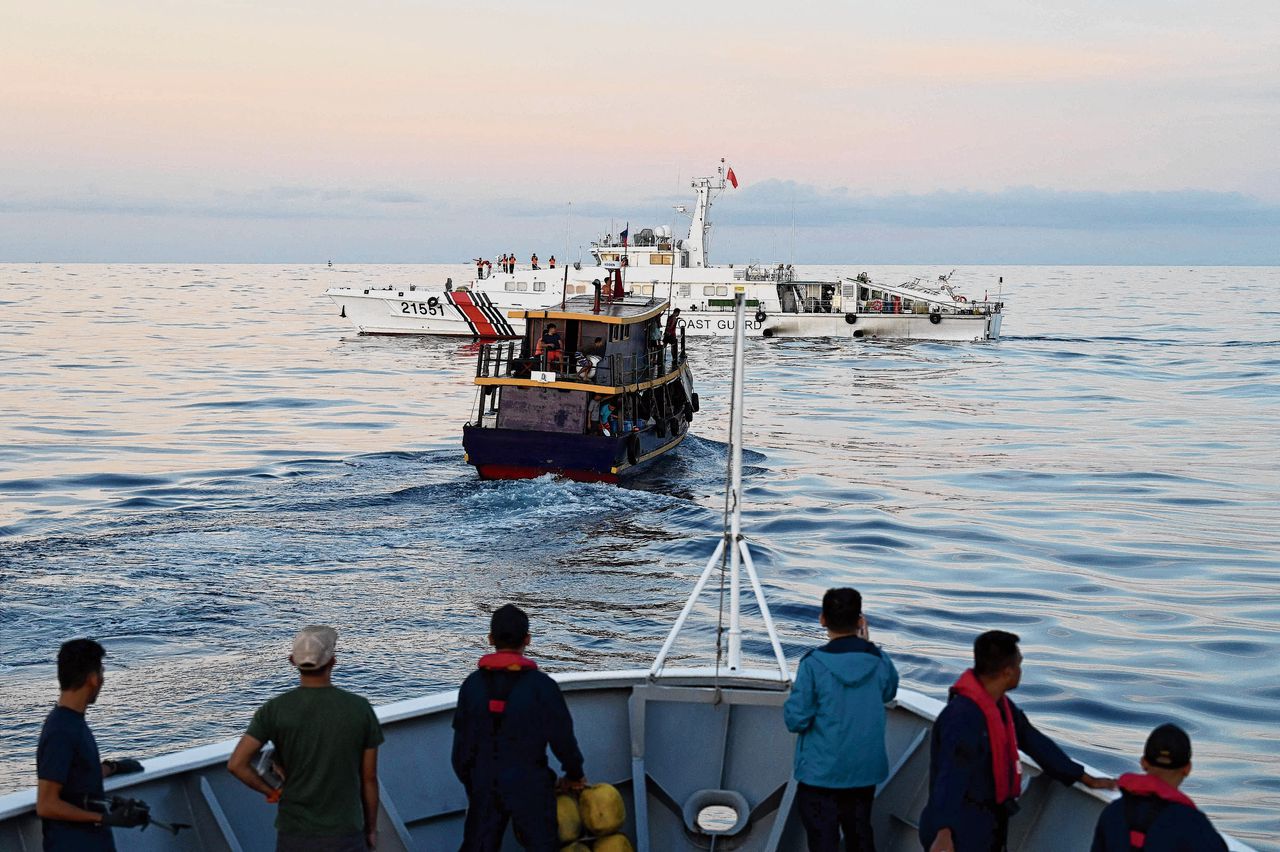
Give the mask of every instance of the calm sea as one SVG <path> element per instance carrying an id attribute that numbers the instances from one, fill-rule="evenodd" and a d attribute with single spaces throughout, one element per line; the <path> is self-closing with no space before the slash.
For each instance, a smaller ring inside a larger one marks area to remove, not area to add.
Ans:
<path id="1" fill-rule="evenodd" d="M 357 337 L 322 293 L 326 286 L 464 280 L 465 266 L 282 266 L 0 265 L 0 793 L 32 785 L 37 728 L 57 693 L 51 661 L 61 640 L 91 635 L 109 648 L 107 686 L 90 717 L 105 755 L 145 756 L 238 735 L 258 703 L 291 683 L 287 642 L 299 624 L 326 621 L 341 629 L 338 680 L 382 703 L 456 685 L 482 651 L 489 610 L 512 599 L 532 612 L 536 654 L 550 669 L 635 667 L 648 664 L 714 543 L 721 517 L 729 341 L 695 340 L 691 354 L 703 407 L 691 440 L 658 469 L 628 488 L 555 482 L 479 483 L 462 458 L 459 432 L 473 401 L 474 347 L 460 340 Z M 1280 268 L 966 268 L 953 278 L 972 296 L 1004 289 L 1006 338 L 985 344 L 756 340 L 749 349 L 747 530 L 790 656 L 820 641 L 816 603 L 827 586 L 852 583 L 864 592 L 873 636 L 895 657 L 906 685 L 940 698 L 965 664 L 973 636 L 990 627 L 1019 632 L 1027 659 L 1020 703 L 1078 757 L 1112 773 L 1132 769 L 1147 730 L 1166 719 L 1184 723 L 1195 740 L 1195 771 L 1186 788 L 1222 827 L 1272 849 L 1280 832 L 1280 551 Z M 694 639 L 710 645 L 716 599 L 708 594 Z M 946 269 L 868 267 L 874 277 L 935 276 Z M 862 267 L 808 268 L 807 275 L 856 274 Z"/>

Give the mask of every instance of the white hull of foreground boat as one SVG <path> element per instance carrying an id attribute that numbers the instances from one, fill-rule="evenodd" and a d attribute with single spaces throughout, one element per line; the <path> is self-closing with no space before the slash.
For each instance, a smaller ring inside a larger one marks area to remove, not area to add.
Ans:
<path id="1" fill-rule="evenodd" d="M 361 289 L 333 288 L 326 293 L 341 309 L 342 315 L 353 323 L 361 334 L 454 336 L 485 339 L 518 337 L 524 334 L 524 321 L 508 316 L 509 311 L 548 308 L 545 298 L 512 299 L 496 305 L 488 293 L 463 290 L 454 291 Z M 806 313 L 766 312 L 763 323 L 748 315 L 744 329 L 747 337 L 928 340 L 965 342 L 998 339 L 1002 313 L 937 314 L 936 322 L 929 314 L 879 313 Z M 736 322 L 731 310 L 702 310 L 683 308 L 679 322 L 688 337 L 732 336 Z"/>
<path id="2" fill-rule="evenodd" d="M 749 671 L 733 677 L 707 669 L 666 669 L 655 682 L 644 669 L 557 676 L 571 710 L 591 782 L 609 782 L 621 790 L 628 810 L 624 830 L 640 852 L 707 849 L 710 836 L 688 826 L 684 813 L 699 801 L 740 801 L 742 829 L 718 845 L 748 852 L 805 850 L 802 826 L 793 808 L 792 758 L 794 739 L 783 723 L 782 704 L 787 695 L 775 672 Z M 156 818 L 194 826 L 176 837 L 161 830 L 116 830 L 117 848 L 147 852 L 190 849 L 265 852 L 274 849 L 274 808 L 227 773 L 225 766 L 235 739 L 145 761 L 146 772 L 107 781 L 108 793 L 145 799 Z M 378 759 L 382 802 L 379 849 L 383 851 L 455 849 L 460 843 L 467 798 L 448 766 L 456 691 L 379 707 L 386 738 Z M 930 726 L 943 704 L 918 693 L 902 689 L 889 711 L 886 735 L 891 776 L 878 790 L 872 817 L 879 851 L 918 852 L 917 820 L 927 798 Z M 1067 788 L 1043 776 L 1033 762 L 1025 757 L 1022 811 L 1013 821 L 1010 848 L 1025 850 L 1086 849 L 1098 816 L 1110 796 L 1078 786 Z M 42 848 L 33 790 L 0 797 L 0 849 L 30 852 Z M 509 835 L 502 849 L 519 849 Z M 1232 850 L 1249 849 L 1229 840 Z"/>

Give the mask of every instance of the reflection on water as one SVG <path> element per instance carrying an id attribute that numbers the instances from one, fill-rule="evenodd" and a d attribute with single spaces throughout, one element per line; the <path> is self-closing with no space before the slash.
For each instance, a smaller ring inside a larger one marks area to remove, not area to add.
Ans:
<path id="1" fill-rule="evenodd" d="M 148 755 L 238 734 L 255 705 L 291 680 L 284 658 L 292 629 L 306 621 L 340 625 L 339 679 L 382 703 L 456 684 L 475 662 L 494 603 L 514 599 L 533 613 L 536 653 L 553 668 L 647 666 L 709 551 L 721 518 L 729 341 L 697 340 L 690 347 L 703 407 L 691 437 L 669 461 L 623 488 L 552 481 L 480 484 L 461 459 L 460 428 L 473 404 L 474 345 L 457 340 L 355 337 L 321 293 L 329 283 L 423 283 L 465 276 L 464 267 L 0 266 L 0 590 L 0 791 L 29 786 L 37 726 L 55 694 L 51 659 L 59 642 L 75 634 L 99 637 L 110 649 L 108 686 L 92 716 L 104 753 Z M 1277 444 L 1280 270 L 975 269 L 957 272 L 972 292 L 1006 276 L 1007 338 L 989 345 L 772 340 L 750 344 L 746 526 L 790 656 L 817 641 L 816 600 L 833 583 L 853 583 L 865 592 L 873 636 L 894 654 L 907 685 L 940 697 L 961 669 L 975 633 L 999 626 L 1022 634 L 1028 664 L 1020 699 L 1041 726 L 1079 744 L 1076 755 L 1112 773 L 1129 769 L 1148 728 L 1169 718 L 1184 722 L 1196 743 L 1196 770 L 1187 789 L 1222 826 L 1266 845 L 1280 800 L 1277 736 Z M 680 655 L 701 654 L 714 635 L 716 597 L 707 594 Z M 871 268 L 873 276 L 905 277 L 923 270 Z M 1200 293 L 1206 283 L 1219 291 L 1212 312 Z M 767 644 L 745 641 L 744 649 L 767 657 Z"/>

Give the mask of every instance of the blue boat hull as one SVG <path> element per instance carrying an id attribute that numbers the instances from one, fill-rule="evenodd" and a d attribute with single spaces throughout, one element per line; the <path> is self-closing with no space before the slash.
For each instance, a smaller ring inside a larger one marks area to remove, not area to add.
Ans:
<path id="1" fill-rule="evenodd" d="M 527 479 L 549 474 L 577 481 L 617 483 L 625 476 L 636 472 L 677 446 L 688 432 L 688 423 L 682 420 L 675 435 L 658 436 L 652 427 L 620 436 L 582 435 L 528 430 L 464 427 L 463 443 L 467 462 L 477 467 L 481 479 Z"/>

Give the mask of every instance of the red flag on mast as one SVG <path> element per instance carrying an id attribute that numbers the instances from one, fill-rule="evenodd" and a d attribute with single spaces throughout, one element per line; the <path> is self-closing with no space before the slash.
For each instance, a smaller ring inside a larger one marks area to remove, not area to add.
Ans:
<path id="1" fill-rule="evenodd" d="M 738 186 L 738 181 L 731 166 L 728 170 L 726 176 L 732 187 L 736 189 Z"/>

